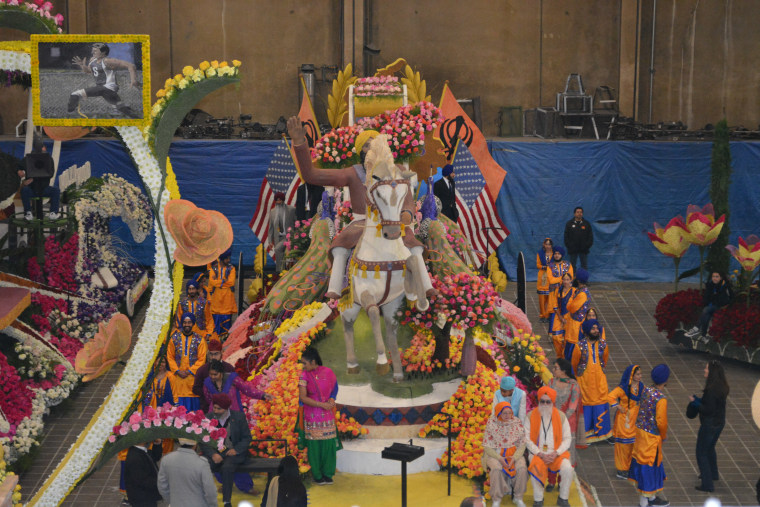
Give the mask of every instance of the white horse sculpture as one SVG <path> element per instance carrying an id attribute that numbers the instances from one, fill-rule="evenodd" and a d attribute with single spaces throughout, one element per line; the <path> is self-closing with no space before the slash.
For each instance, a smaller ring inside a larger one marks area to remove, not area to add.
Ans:
<path id="1" fill-rule="evenodd" d="M 395 164 L 385 135 L 379 135 L 373 140 L 365 161 L 367 202 L 365 229 L 349 263 L 349 276 L 351 287 L 351 304 L 341 310 L 346 345 L 348 373 L 360 372 L 354 349 L 354 324 L 361 308 L 365 309 L 371 323 L 377 351 L 377 372 L 382 376 L 390 370 L 381 329 L 380 315 L 384 317 L 387 342 L 393 364 L 393 381 L 397 382 L 403 379 L 401 360 L 396 334 L 397 326 L 395 316 L 405 296 L 411 301 L 416 301 L 419 309 L 426 310 L 429 306 L 421 276 L 428 276 L 420 255 L 413 255 L 405 245 L 401 235 L 414 233 L 401 222 L 401 213 L 406 196 L 412 192 L 410 179 L 414 172 L 403 171 Z"/>

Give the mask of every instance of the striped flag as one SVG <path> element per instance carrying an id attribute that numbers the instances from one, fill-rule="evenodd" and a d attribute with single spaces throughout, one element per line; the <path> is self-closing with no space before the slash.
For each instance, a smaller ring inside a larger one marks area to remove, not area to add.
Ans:
<path id="1" fill-rule="evenodd" d="M 486 182 L 480 169 L 467 146 L 463 141 L 459 140 L 456 145 L 452 164 L 454 168 L 457 209 L 459 213 L 458 225 L 470 241 L 475 251 L 479 254 L 476 260 L 477 266 L 481 265 L 485 258 L 501 244 L 509 233 L 496 212 L 493 200 L 490 198 Z"/>
<path id="2" fill-rule="evenodd" d="M 434 137 L 440 140 L 445 155 L 455 168 L 455 183 L 459 216 L 458 224 L 470 241 L 474 249 L 479 253 L 478 266 L 505 240 L 509 233 L 497 213 L 495 202 L 507 172 L 495 162 L 489 153 L 486 140 L 481 131 L 460 106 L 446 82 L 441 98 L 440 109 L 446 119 L 435 132 Z"/>
<path id="3" fill-rule="evenodd" d="M 284 138 L 276 150 L 271 160 L 261 186 L 256 210 L 249 226 L 262 243 L 267 244 L 267 252 L 271 253 L 273 246 L 268 240 L 269 214 L 274 204 L 274 193 L 283 192 L 286 196 L 286 204 L 294 206 L 296 197 L 296 192 L 300 182 L 293 153 L 287 140 Z"/>

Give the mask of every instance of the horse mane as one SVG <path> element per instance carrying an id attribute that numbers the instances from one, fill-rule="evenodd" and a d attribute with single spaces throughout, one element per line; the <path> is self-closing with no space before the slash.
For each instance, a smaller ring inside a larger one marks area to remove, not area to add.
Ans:
<path id="1" fill-rule="evenodd" d="M 364 165 L 367 172 L 366 182 L 370 184 L 373 174 L 377 173 L 377 176 L 384 180 L 395 178 L 398 169 L 396 168 L 394 159 L 388 143 L 388 136 L 384 134 L 380 134 L 371 140 L 370 148 L 366 156 Z"/>

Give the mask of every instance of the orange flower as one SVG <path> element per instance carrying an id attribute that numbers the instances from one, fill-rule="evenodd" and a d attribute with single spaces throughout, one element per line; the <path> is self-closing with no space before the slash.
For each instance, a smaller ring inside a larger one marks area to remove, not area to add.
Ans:
<path id="1" fill-rule="evenodd" d="M 102 321 L 99 325 L 99 331 L 77 354 L 75 361 L 75 369 L 77 373 L 84 374 L 83 382 L 90 381 L 104 374 L 119 360 L 120 356 L 128 351 L 131 341 L 132 330 L 130 320 L 124 315 L 120 313 L 113 316 L 106 325 Z"/>
<path id="2" fill-rule="evenodd" d="M 215 260 L 232 245 L 233 233 L 229 220 L 220 212 L 198 208 L 190 201 L 180 199 L 170 201 L 165 207 L 164 212 L 167 228 L 177 244 L 174 254 L 174 259 L 188 266 L 203 266 Z"/>

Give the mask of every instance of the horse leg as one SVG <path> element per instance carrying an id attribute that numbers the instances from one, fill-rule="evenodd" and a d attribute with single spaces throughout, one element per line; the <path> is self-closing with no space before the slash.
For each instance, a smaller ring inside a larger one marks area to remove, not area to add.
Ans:
<path id="1" fill-rule="evenodd" d="M 360 299 L 361 305 L 369 316 L 376 344 L 377 359 L 376 368 L 377 373 L 381 376 L 387 374 L 390 370 L 385 352 L 385 347 L 382 334 L 380 315 L 380 310 L 373 296 L 368 290 L 361 294 Z"/>
<path id="2" fill-rule="evenodd" d="M 426 311 L 429 307 L 429 302 L 426 296 L 425 291 L 422 287 L 421 282 L 422 277 L 428 275 L 424 267 L 424 262 L 421 266 L 425 273 L 421 272 L 420 264 L 417 261 L 417 256 L 411 255 L 405 261 L 407 268 L 407 277 L 411 275 L 412 279 L 411 286 L 417 297 L 416 303 L 417 307 L 420 311 Z"/>
<path id="3" fill-rule="evenodd" d="M 361 370 L 355 355 L 354 336 L 354 325 L 357 312 L 356 313 L 353 308 L 340 315 L 341 317 L 344 329 L 344 337 L 346 346 L 347 360 L 347 374 L 358 374 Z"/>
<path id="4" fill-rule="evenodd" d="M 385 322 L 386 336 L 386 340 L 391 356 L 393 364 L 393 381 L 398 382 L 402 381 L 404 377 L 400 355 L 400 351 L 397 340 L 397 332 L 398 324 L 394 316 L 403 300 L 403 295 L 383 306 L 382 311 Z"/>
<path id="5" fill-rule="evenodd" d="M 431 300 L 438 296 L 439 291 L 433 287 L 431 279 L 422 257 L 423 247 L 419 246 L 411 247 L 411 257 L 415 259 L 418 267 L 419 277 L 417 278 L 418 282 L 418 286 L 424 293 L 426 298 Z"/>
<path id="6" fill-rule="evenodd" d="M 336 247 L 331 250 L 333 259 L 330 278 L 327 292 L 325 296 L 331 299 L 339 299 L 342 291 L 349 249 L 341 247 Z"/>

